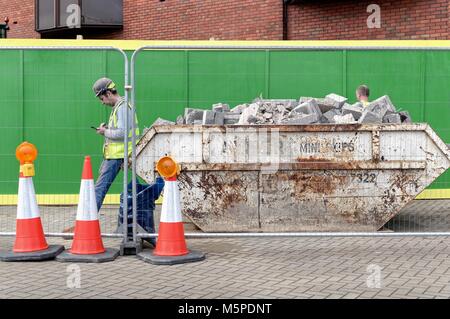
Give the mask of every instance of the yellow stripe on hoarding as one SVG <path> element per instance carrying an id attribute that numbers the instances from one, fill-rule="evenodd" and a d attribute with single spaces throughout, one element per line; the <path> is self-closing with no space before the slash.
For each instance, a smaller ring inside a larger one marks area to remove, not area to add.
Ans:
<path id="1" fill-rule="evenodd" d="M 322 47 L 324 46 L 335 47 L 418 47 L 439 48 L 450 47 L 450 40 L 347 40 L 300 41 L 293 40 L 283 41 L 218 41 L 214 40 L 196 41 L 167 41 L 125 40 L 69 40 L 35 39 L 13 39 L 0 39 L 0 46 L 41 46 L 45 47 L 66 46 L 110 46 L 119 48 L 125 50 L 135 50 L 140 47 L 148 45 L 157 46 L 247 46 L 263 47 L 270 46 L 291 46 Z"/>
<path id="2" fill-rule="evenodd" d="M 428 190 L 425 190 L 421 192 L 417 197 L 416 195 L 416 199 L 450 199 L 450 189 L 432 189 Z"/>
<path id="3" fill-rule="evenodd" d="M 36 195 L 37 199 L 39 205 L 78 205 L 78 194 L 46 194 L 44 195 Z M 425 190 L 414 198 L 420 200 L 425 199 L 450 199 L 450 189 L 432 189 L 428 190 Z M 11 194 L 9 195 L 0 195 L 0 206 L 11 205 L 17 205 L 17 194 Z M 114 205 L 118 205 L 120 202 L 120 194 L 112 194 L 106 196 L 104 204 Z M 162 204 L 162 196 L 156 202 L 156 204 Z"/>
<path id="4" fill-rule="evenodd" d="M 42 194 L 40 195 L 36 195 L 37 201 L 39 205 L 77 205 L 79 196 L 78 194 Z M 0 195 L 0 206 L 17 205 L 17 199 L 18 197 L 15 193 L 10 195 Z M 120 202 L 120 194 L 112 194 L 110 195 L 106 195 L 104 202 L 105 205 L 118 205 Z M 156 201 L 157 205 L 162 203 L 162 199 L 161 197 Z"/>

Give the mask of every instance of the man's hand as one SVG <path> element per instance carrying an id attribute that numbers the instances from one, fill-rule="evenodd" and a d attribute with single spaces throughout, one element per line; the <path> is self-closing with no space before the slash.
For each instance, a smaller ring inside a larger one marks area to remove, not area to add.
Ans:
<path id="1" fill-rule="evenodd" d="M 97 128 L 97 133 L 101 135 L 104 135 L 105 133 L 105 129 L 106 131 L 107 127 L 105 123 L 101 123 L 98 129 Z"/>

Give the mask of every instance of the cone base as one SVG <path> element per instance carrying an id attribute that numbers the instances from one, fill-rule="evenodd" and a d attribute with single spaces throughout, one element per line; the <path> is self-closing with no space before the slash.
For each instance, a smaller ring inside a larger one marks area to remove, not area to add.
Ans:
<path id="1" fill-rule="evenodd" d="M 13 250 L 16 253 L 34 252 L 46 250 L 49 246 L 46 241 L 43 230 L 41 219 L 39 216 L 35 218 L 25 219 L 16 219 L 16 236 L 14 245 Z"/>
<path id="2" fill-rule="evenodd" d="M 99 254 L 106 252 L 102 241 L 99 220 L 87 221 L 81 221 L 77 220 L 76 223 L 74 233 L 74 238 L 70 252 L 72 254 L 86 255 Z"/>
<path id="3" fill-rule="evenodd" d="M 0 261 L 11 262 L 34 261 L 42 261 L 54 259 L 59 254 L 65 250 L 64 245 L 50 245 L 47 249 L 39 251 L 31 252 L 24 252 L 16 253 L 12 251 L 0 251 Z"/>
<path id="4" fill-rule="evenodd" d="M 107 248 L 103 253 L 87 255 L 85 254 L 79 255 L 81 254 L 73 254 L 69 251 L 66 250 L 57 256 L 56 260 L 60 262 L 71 262 L 94 263 L 100 263 L 112 261 L 118 257 L 119 253 L 118 249 Z"/>
<path id="5" fill-rule="evenodd" d="M 159 232 L 155 250 L 154 251 L 154 255 L 161 256 L 180 256 L 187 255 L 189 252 L 187 248 L 185 239 L 184 234 L 184 227 L 182 222 L 176 222 L 172 223 L 164 222 L 160 222 L 159 228 Z"/>
<path id="6" fill-rule="evenodd" d="M 146 262 L 157 265 L 172 265 L 192 262 L 201 261 L 205 259 L 205 254 L 199 251 L 188 251 L 187 255 L 177 256 L 159 256 L 154 254 L 153 251 L 145 251 L 138 254 L 137 255 L 138 258 Z"/>

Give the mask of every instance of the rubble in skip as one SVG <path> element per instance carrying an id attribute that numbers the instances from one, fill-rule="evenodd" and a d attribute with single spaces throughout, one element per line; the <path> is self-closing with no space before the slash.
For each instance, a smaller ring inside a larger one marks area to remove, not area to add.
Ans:
<path id="1" fill-rule="evenodd" d="M 175 122 L 167 121 L 158 117 L 154 124 L 173 125 L 266 125 L 299 125 L 322 124 L 369 124 L 388 123 L 393 124 L 412 123 L 411 117 L 407 111 L 397 111 L 387 94 L 364 106 L 360 101 L 350 105 L 347 98 L 334 93 L 331 93 L 322 98 L 310 97 L 301 97 L 297 99 L 264 99 L 260 97 L 256 98 L 250 103 L 241 104 L 231 107 L 224 103 L 213 104 L 210 110 L 195 108 L 186 108 L 183 115 L 179 115 Z"/>

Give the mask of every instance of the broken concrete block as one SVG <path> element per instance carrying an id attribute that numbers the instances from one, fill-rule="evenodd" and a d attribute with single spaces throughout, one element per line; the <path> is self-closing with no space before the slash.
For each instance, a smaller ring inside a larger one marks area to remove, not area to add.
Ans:
<path id="1" fill-rule="evenodd" d="M 211 125 L 215 124 L 215 116 L 216 112 L 208 110 L 206 110 L 203 112 L 203 116 L 202 123 L 204 125 Z"/>
<path id="2" fill-rule="evenodd" d="M 306 125 L 316 123 L 318 120 L 317 114 L 313 114 L 315 113 L 311 114 L 300 114 L 299 116 L 285 119 L 283 120 L 282 124 L 286 124 L 288 125 L 292 124 L 299 125 Z"/>
<path id="3" fill-rule="evenodd" d="M 186 108 L 185 111 L 185 120 L 186 124 L 190 124 L 190 125 L 194 124 L 194 121 L 203 121 L 203 114 L 204 110 L 198 109 Z"/>
<path id="4" fill-rule="evenodd" d="M 214 124 L 217 125 L 224 125 L 225 123 L 225 114 L 227 113 L 221 112 L 213 112 L 215 113 Z"/>
<path id="5" fill-rule="evenodd" d="M 253 115 L 249 115 L 247 119 L 248 124 L 257 124 L 255 123 L 259 122 L 259 118 Z"/>
<path id="6" fill-rule="evenodd" d="M 367 107 L 367 109 L 371 112 L 378 114 L 379 117 L 383 118 L 387 111 L 394 113 L 395 112 L 396 112 L 395 108 L 387 95 L 385 95 L 369 103 Z"/>
<path id="7" fill-rule="evenodd" d="M 319 98 L 314 99 L 316 100 L 319 108 L 321 110 L 322 114 L 327 112 L 335 108 L 334 105 L 326 102 L 325 99 Z"/>
<path id="8" fill-rule="evenodd" d="M 296 112 L 298 113 L 309 114 L 313 114 L 313 113 L 318 115 L 318 119 L 322 114 L 322 112 L 321 112 L 315 99 L 313 99 L 301 104 L 293 109 L 290 114 L 292 114 Z"/>
<path id="9" fill-rule="evenodd" d="M 179 125 L 185 124 L 184 117 L 181 115 L 179 115 L 176 120 L 176 124 Z"/>
<path id="10" fill-rule="evenodd" d="M 288 113 L 288 111 L 284 105 L 278 105 L 277 104 L 276 109 L 277 112 L 282 114 L 283 116 L 283 114 Z"/>
<path id="11" fill-rule="evenodd" d="M 282 105 L 286 108 L 290 110 L 291 110 L 297 106 L 299 104 L 297 100 L 293 99 L 261 99 L 258 98 L 254 99 L 253 103 L 258 103 L 267 105 L 271 105 L 274 107 L 276 107 L 276 105 Z"/>
<path id="12" fill-rule="evenodd" d="M 230 110 L 230 112 L 235 113 L 241 114 L 245 108 L 246 109 L 248 106 L 248 104 L 244 103 L 246 104 L 241 104 L 236 106 Z"/>
<path id="13" fill-rule="evenodd" d="M 243 111 L 238 122 L 238 124 L 242 125 L 249 124 L 248 119 L 249 116 L 256 116 L 256 115 L 258 112 L 260 105 L 257 103 L 252 103 L 244 110 Z"/>
<path id="14" fill-rule="evenodd" d="M 366 124 L 370 123 L 374 123 L 379 124 L 377 123 L 382 123 L 382 117 L 378 116 L 380 115 L 376 113 L 370 111 L 366 108 L 363 112 L 362 116 L 359 118 L 358 122 L 361 123 L 366 123 Z"/>
<path id="15" fill-rule="evenodd" d="M 212 110 L 215 112 L 229 112 L 230 110 L 229 105 L 227 104 L 219 103 L 212 105 Z"/>
<path id="16" fill-rule="evenodd" d="M 314 99 L 314 97 L 302 97 L 304 96 L 300 97 L 298 103 L 299 101 L 299 105 L 300 104 L 307 102 L 312 99 Z"/>
<path id="17" fill-rule="evenodd" d="M 319 123 L 322 124 L 328 124 L 330 123 L 328 119 L 323 115 L 319 118 Z"/>
<path id="18" fill-rule="evenodd" d="M 335 115 L 333 118 L 334 123 L 339 124 L 347 124 L 356 123 L 356 122 L 352 114 L 350 112 L 349 114 L 343 115 Z"/>
<path id="19" fill-rule="evenodd" d="M 399 114 L 397 113 L 387 112 L 385 116 L 383 117 L 382 122 L 385 123 L 393 123 L 400 124 L 401 122 L 401 118 Z"/>
<path id="20" fill-rule="evenodd" d="M 401 119 L 401 123 L 412 123 L 412 120 L 408 111 L 401 111 L 397 113 L 399 114 Z"/>
<path id="21" fill-rule="evenodd" d="M 323 114 L 323 116 L 327 119 L 329 123 L 334 123 L 334 116 L 338 115 L 338 116 L 342 115 L 339 109 L 331 109 L 331 110 Z"/>
<path id="22" fill-rule="evenodd" d="M 315 102 L 318 106 L 322 114 L 325 113 L 334 108 L 334 105 L 326 102 L 325 99 L 321 98 L 305 97 L 300 97 L 299 101 L 299 105 L 310 101 L 313 100 L 315 100 Z"/>
<path id="23" fill-rule="evenodd" d="M 152 126 L 159 125 L 175 125 L 175 122 L 169 121 L 158 117 L 153 123 Z"/>
<path id="24" fill-rule="evenodd" d="M 342 108 L 342 115 L 351 114 L 352 114 L 355 120 L 360 120 L 358 119 L 362 116 L 363 110 L 359 105 L 363 105 L 361 103 L 357 103 L 353 105 L 352 105 L 345 103 L 343 107 Z"/>
<path id="25" fill-rule="evenodd" d="M 337 95 L 337 94 L 332 93 L 325 96 L 324 102 L 329 105 L 333 105 L 334 108 L 341 108 L 348 99 L 342 96 Z"/>
<path id="26" fill-rule="evenodd" d="M 230 112 L 225 112 L 227 113 L 223 113 L 224 119 L 224 124 L 226 125 L 233 124 L 237 124 L 239 121 L 241 114 Z"/>

